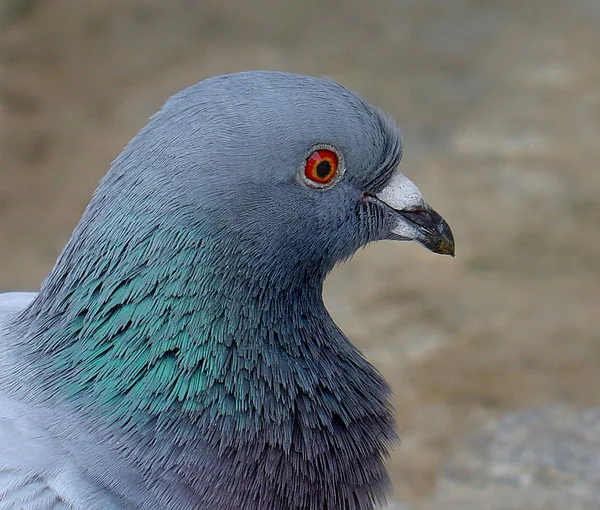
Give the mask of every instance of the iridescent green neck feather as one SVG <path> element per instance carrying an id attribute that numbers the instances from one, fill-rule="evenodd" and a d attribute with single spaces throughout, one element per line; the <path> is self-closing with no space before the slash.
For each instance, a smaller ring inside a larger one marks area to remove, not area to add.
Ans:
<path id="1" fill-rule="evenodd" d="M 267 267 L 249 265 L 231 242 L 217 243 L 209 236 L 193 236 L 161 218 L 161 224 L 131 231 L 125 238 L 121 231 L 95 238 L 93 227 L 76 232 L 23 322 L 29 326 L 42 379 L 55 396 L 100 413 L 106 420 L 137 431 L 146 426 L 176 427 L 183 440 L 195 439 L 207 429 L 223 427 L 219 446 L 235 444 L 261 432 L 270 442 L 289 449 L 299 402 L 314 397 L 319 412 L 310 416 L 316 426 L 327 428 L 337 419 L 347 423 L 367 415 L 375 405 L 381 405 L 383 414 L 387 413 L 387 387 L 336 327 L 325 310 L 321 297 L 324 274 L 321 261 L 302 272 L 270 274 Z M 369 401 L 362 400 L 366 375 L 373 386 Z M 191 422 L 196 424 L 188 429 L 181 424 Z M 94 238 L 94 245 L 81 249 Z"/>

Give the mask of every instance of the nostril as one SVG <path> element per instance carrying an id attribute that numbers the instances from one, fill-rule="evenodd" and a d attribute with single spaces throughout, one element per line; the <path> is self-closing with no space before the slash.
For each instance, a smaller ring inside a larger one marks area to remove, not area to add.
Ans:
<path id="1" fill-rule="evenodd" d="M 361 200 L 364 203 L 371 203 L 375 201 L 376 199 L 377 198 L 373 195 L 365 191 L 362 195 Z"/>

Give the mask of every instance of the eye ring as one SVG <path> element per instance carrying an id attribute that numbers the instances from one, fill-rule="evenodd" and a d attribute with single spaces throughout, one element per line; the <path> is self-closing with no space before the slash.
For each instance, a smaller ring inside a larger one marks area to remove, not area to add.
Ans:
<path id="1" fill-rule="evenodd" d="M 311 147 L 303 161 L 302 165 L 298 173 L 299 180 L 312 189 L 321 190 L 330 188 L 340 180 L 345 172 L 345 167 L 343 158 L 339 151 L 332 146 L 327 144 L 319 144 Z"/>

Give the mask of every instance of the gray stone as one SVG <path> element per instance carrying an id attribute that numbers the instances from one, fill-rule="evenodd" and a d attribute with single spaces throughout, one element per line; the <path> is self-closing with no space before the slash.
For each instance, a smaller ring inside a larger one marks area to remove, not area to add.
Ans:
<path id="1" fill-rule="evenodd" d="M 388 506 L 385 507 L 381 510 L 410 510 L 406 506 L 398 502 L 392 502 L 394 501 L 390 502 Z"/>
<path id="2" fill-rule="evenodd" d="M 426 509 L 463 510 L 596 510 L 600 509 L 600 409 L 574 410 L 561 407 L 544 407 L 505 415 L 466 436 L 455 444 L 443 468 L 433 500 Z"/>

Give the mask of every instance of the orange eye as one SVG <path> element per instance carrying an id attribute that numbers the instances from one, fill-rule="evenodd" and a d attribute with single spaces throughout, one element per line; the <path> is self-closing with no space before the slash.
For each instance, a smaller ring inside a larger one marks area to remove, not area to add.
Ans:
<path id="1" fill-rule="evenodd" d="M 321 186 L 330 183 L 334 178 L 338 171 L 338 156 L 334 151 L 327 149 L 318 149 L 311 154 L 306 161 L 304 172 L 308 181 Z"/>

